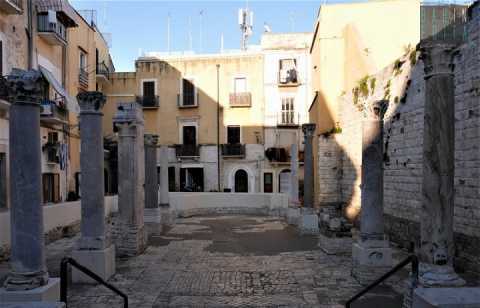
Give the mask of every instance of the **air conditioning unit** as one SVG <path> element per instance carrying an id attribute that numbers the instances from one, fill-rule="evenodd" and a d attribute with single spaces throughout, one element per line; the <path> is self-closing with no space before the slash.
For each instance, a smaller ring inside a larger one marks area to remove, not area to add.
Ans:
<path id="1" fill-rule="evenodd" d="M 53 114 L 52 104 L 41 104 L 41 115 L 44 116 L 52 116 Z"/>

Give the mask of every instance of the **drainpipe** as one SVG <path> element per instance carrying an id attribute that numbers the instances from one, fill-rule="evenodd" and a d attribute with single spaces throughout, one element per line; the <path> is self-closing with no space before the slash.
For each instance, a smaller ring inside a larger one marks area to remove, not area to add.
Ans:
<path id="1" fill-rule="evenodd" d="M 221 192 L 221 187 L 220 178 L 221 178 L 220 174 L 221 170 L 220 165 L 220 110 L 219 93 L 220 89 L 219 76 L 220 63 L 216 65 L 217 73 L 217 176 L 218 188 L 218 192 Z"/>
<path id="2" fill-rule="evenodd" d="M 28 0 L 27 3 L 27 9 L 28 19 L 27 23 L 28 23 L 27 27 L 28 51 L 28 68 L 29 70 L 33 68 L 33 41 L 35 37 L 34 38 L 33 29 L 33 5 L 32 0 Z"/>

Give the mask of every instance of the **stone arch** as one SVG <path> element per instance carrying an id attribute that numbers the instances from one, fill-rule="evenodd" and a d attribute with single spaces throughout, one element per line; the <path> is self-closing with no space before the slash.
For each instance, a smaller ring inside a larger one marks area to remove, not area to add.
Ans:
<path id="1" fill-rule="evenodd" d="M 278 192 L 281 193 L 289 193 L 290 185 L 291 185 L 290 180 L 290 178 L 291 170 L 287 168 L 283 169 L 278 173 Z M 283 191 L 282 189 L 283 187 Z"/>
<path id="2" fill-rule="evenodd" d="M 235 176 L 237 172 L 237 171 L 242 170 L 246 172 L 248 176 L 248 193 L 252 193 L 255 192 L 255 176 L 253 171 L 249 167 L 244 165 L 240 165 L 235 167 L 230 170 L 228 178 L 228 185 L 232 190 L 233 193 L 235 190 Z"/>

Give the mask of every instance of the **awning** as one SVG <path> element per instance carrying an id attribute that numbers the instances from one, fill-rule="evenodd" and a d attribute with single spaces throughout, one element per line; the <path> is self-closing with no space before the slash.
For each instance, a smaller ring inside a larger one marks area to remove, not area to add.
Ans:
<path id="1" fill-rule="evenodd" d="M 73 7 L 69 4 L 67 0 L 36 0 L 37 7 L 38 13 L 46 13 L 49 11 L 55 11 L 61 18 L 66 27 L 76 27 L 78 26 L 76 22 L 77 14 Z"/>
<path id="2" fill-rule="evenodd" d="M 57 80 L 51 72 L 47 69 L 41 66 L 38 67 L 40 71 L 44 77 L 59 95 L 65 99 L 68 109 L 73 111 L 77 111 L 78 109 L 78 105 L 76 99 L 68 95 L 68 94 L 61 84 Z"/>

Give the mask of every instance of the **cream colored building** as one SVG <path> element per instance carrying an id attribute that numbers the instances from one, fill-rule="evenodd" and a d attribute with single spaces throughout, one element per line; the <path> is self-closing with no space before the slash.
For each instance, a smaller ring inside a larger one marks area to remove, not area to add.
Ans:
<path id="1" fill-rule="evenodd" d="M 41 103 L 42 108 L 40 122 L 41 127 L 43 203 L 55 203 L 77 198 L 79 193 L 80 165 L 80 134 L 78 128 L 78 115 L 79 109 L 75 97 L 80 91 L 95 90 L 99 81 L 96 73 L 97 61 L 96 54 L 108 55 L 108 48 L 95 24 L 81 15 L 65 0 L 32 0 L 32 20 L 28 20 L 28 10 L 27 1 L 10 0 L 0 2 L 0 35 L 2 75 L 8 75 L 13 68 L 27 69 L 31 67 L 41 71 L 49 85 L 45 90 L 44 98 Z M 4 100 L 0 103 L 0 207 L 5 207 L 8 203 L 8 110 L 9 103 Z M 26 33 L 30 28 L 32 32 L 30 44 Z"/>
<path id="2" fill-rule="evenodd" d="M 344 95 L 359 86 L 360 81 L 365 77 L 374 74 L 393 62 L 401 56 L 413 49 L 420 40 L 420 0 L 382 0 L 365 2 L 321 5 L 315 26 L 315 30 L 310 50 L 312 65 L 313 100 L 310 106 L 310 121 L 317 124 L 316 136 L 326 133 L 338 131 L 337 125 L 339 118 L 339 103 Z M 315 137 L 314 149 L 318 149 L 318 141 Z M 318 188 L 318 178 L 316 173 L 315 178 L 315 187 Z M 315 162 L 318 153 L 314 150 Z M 317 202 L 319 196 L 315 194 Z"/>

